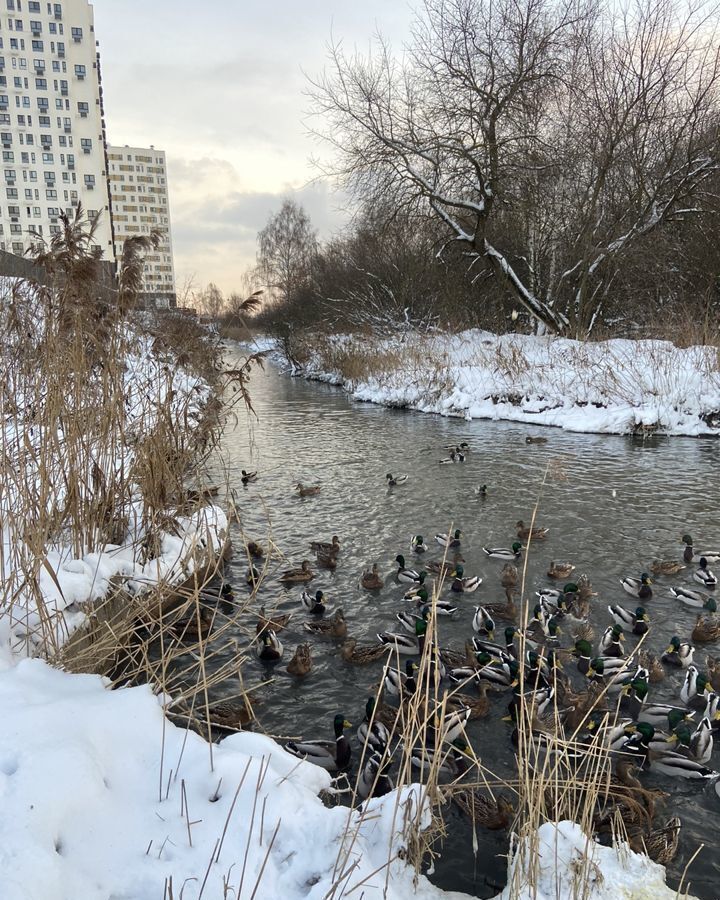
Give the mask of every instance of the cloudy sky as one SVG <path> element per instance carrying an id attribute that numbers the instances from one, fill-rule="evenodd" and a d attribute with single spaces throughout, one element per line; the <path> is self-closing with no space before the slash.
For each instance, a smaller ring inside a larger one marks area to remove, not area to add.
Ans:
<path id="1" fill-rule="evenodd" d="M 330 37 L 341 38 L 347 48 L 367 49 L 372 36 L 378 29 L 399 47 L 408 34 L 412 14 L 408 0 L 152 0 L 93 0 L 97 38 L 100 44 L 108 137 L 112 144 L 156 147 L 167 152 L 172 225 L 178 287 L 191 275 L 199 288 L 214 280 L 225 293 L 241 288 L 241 274 L 254 263 L 256 234 L 288 195 L 303 203 L 322 236 L 326 236 L 345 221 L 341 197 L 318 178 L 309 160 L 324 151 L 308 134 L 305 72 L 312 75 L 323 70 Z"/>

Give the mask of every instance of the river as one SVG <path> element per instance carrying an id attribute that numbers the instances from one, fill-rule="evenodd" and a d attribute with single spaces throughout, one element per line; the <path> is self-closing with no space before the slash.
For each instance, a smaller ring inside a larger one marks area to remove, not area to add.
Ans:
<path id="1" fill-rule="evenodd" d="M 268 608 L 294 612 L 293 620 L 281 636 L 289 654 L 307 637 L 313 645 L 315 670 L 302 681 L 253 660 L 243 671 L 247 684 L 273 678 L 259 693 L 258 717 L 263 728 L 274 735 L 331 738 L 333 713 L 341 712 L 356 725 L 362 720 L 365 700 L 381 672 L 380 664 L 356 668 L 341 661 L 336 643 L 312 639 L 300 627 L 307 617 L 299 604 L 300 586 L 283 587 L 278 581 L 279 572 L 308 558 L 318 573 L 310 588 L 324 590 L 334 608 L 343 607 L 352 636 L 371 641 L 378 630 L 394 629 L 404 587 L 394 580 L 396 554 L 403 553 L 409 565 L 423 565 L 408 547 L 412 534 L 423 534 L 431 546 L 424 559 L 441 559 L 442 550 L 432 535 L 461 527 L 466 574 L 483 576 L 480 590 L 461 599 L 458 617 L 440 622 L 442 644 L 460 646 L 470 634 L 474 604 L 502 600 L 499 576 L 502 564 L 483 555 L 482 546 L 508 546 L 515 538 L 515 521 L 529 520 L 538 501 L 537 523 L 550 528 L 547 541 L 535 544 L 528 563 L 526 594 L 551 584 L 545 573 L 550 560 L 569 560 L 590 577 L 596 596 L 591 618 L 598 636 L 610 621 L 606 606 L 617 602 L 633 610 L 637 604 L 620 588 L 620 578 L 646 571 L 653 558 L 680 558 L 682 534 L 694 534 L 697 544 L 720 545 L 720 510 L 717 500 L 720 442 L 714 439 L 609 437 L 578 434 L 501 422 L 467 421 L 355 403 L 337 388 L 289 377 L 271 365 L 252 375 L 249 387 L 257 417 L 241 415 L 227 428 L 215 477 L 227 466 L 247 536 L 267 545 L 270 537 L 287 559 L 274 561 L 259 598 Z M 712 788 L 648 774 L 643 781 L 671 792 L 666 818 L 675 811 L 684 822 L 680 853 L 670 872 L 676 879 L 700 842 L 707 845 L 688 871 L 692 892 L 704 900 L 717 899 L 720 800 Z M 470 828 L 453 808 L 448 813 L 449 831 L 432 879 L 443 887 L 489 897 L 504 880 L 507 835 L 479 831 L 479 863 L 473 861 Z M 648 609 L 651 619 L 650 650 L 662 651 L 674 633 L 689 639 L 695 616 L 670 596 L 670 585 L 692 586 L 692 567 L 677 576 L 656 578 Z M 502 767 L 510 752 L 509 729 L 503 721 L 508 697 L 499 694 L 489 719 L 471 724 L 467 733 L 486 765 Z M 308 546 L 310 540 L 327 540 L 337 533 L 343 546 L 337 571 L 317 570 Z M 359 588 L 359 575 L 375 561 L 388 580 L 383 591 L 370 593 Z M 466 463 L 439 466 L 443 445 L 466 441 L 472 447 Z M 678 698 L 683 674 L 670 669 L 664 682 L 652 691 L 652 699 Z M 225 575 L 241 591 L 247 562 L 237 553 Z M 297 481 L 322 486 L 319 496 L 300 500 L 293 490 Z M 384 479 L 387 472 L 410 474 L 407 484 L 389 490 Z M 257 482 L 243 487 L 240 473 L 242 468 L 259 471 Z M 238 348 L 228 351 L 230 367 L 245 356 Z M 527 435 L 547 437 L 546 444 L 526 444 Z M 486 483 L 487 497 L 477 497 L 472 488 Z M 695 659 L 704 666 L 705 649 L 700 646 Z M 710 765 L 720 769 L 718 750 Z"/>

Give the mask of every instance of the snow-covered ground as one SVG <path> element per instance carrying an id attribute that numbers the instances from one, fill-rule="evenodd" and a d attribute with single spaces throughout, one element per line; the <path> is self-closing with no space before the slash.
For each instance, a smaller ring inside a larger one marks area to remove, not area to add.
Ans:
<path id="1" fill-rule="evenodd" d="M 500 336 L 473 329 L 454 335 L 408 335 L 383 339 L 341 335 L 319 341 L 302 368 L 304 375 L 341 385 L 357 400 L 453 416 L 507 420 L 559 427 L 572 431 L 619 434 L 653 430 L 672 435 L 720 435 L 720 349 L 706 345 L 681 349 L 668 342 L 619 340 L 593 343 L 560 338 L 512 334 Z"/>

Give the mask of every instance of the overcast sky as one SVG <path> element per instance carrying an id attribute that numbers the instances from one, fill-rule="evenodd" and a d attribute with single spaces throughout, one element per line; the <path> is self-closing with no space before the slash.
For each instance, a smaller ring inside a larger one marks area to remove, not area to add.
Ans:
<path id="1" fill-rule="evenodd" d="M 239 288 L 241 272 L 254 263 L 256 234 L 289 194 L 303 204 L 323 237 L 343 224 L 342 200 L 325 183 L 318 183 L 309 158 L 324 151 L 307 134 L 304 72 L 315 75 L 324 68 L 329 37 L 342 38 L 346 47 L 366 48 L 378 28 L 398 46 L 407 38 L 412 14 L 409 0 L 151 0 L 94 0 L 96 35 L 100 45 L 108 138 L 111 144 L 152 146 L 167 151 L 171 217 L 178 288 L 192 274 L 200 287 L 214 280 L 226 293 Z"/>

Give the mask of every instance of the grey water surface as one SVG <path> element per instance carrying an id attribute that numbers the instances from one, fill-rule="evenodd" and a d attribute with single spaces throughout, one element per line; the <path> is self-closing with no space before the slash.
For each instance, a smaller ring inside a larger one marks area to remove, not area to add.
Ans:
<path id="1" fill-rule="evenodd" d="M 306 616 L 298 600 L 303 586 L 281 586 L 278 574 L 308 558 L 317 573 L 309 588 L 325 590 L 333 608 L 343 607 L 352 636 L 371 642 L 378 630 L 394 629 L 405 587 L 394 580 L 396 554 L 403 553 L 409 566 L 423 566 L 410 549 L 410 536 L 422 533 L 431 547 L 423 559 L 441 559 L 443 551 L 432 536 L 456 526 L 462 530 L 466 574 L 483 576 L 480 590 L 459 600 L 461 609 L 455 620 L 440 620 L 441 645 L 461 647 L 470 634 L 474 604 L 503 600 L 499 577 L 503 563 L 486 558 L 481 546 L 510 546 L 519 517 L 528 522 L 539 497 L 537 523 L 551 528 L 547 541 L 535 544 L 529 561 L 526 595 L 551 584 L 545 573 L 551 560 L 571 561 L 590 578 L 596 592 L 591 618 L 598 635 L 610 621 L 607 604 L 637 605 L 619 586 L 623 575 L 639 576 L 654 558 L 680 558 L 682 534 L 689 530 L 698 545 L 720 546 L 720 511 L 717 503 L 720 442 L 714 439 L 613 437 L 578 434 L 502 422 L 468 421 L 355 403 L 338 388 L 289 377 L 271 365 L 252 375 L 249 387 L 257 418 L 240 413 L 223 438 L 216 476 L 227 465 L 246 536 L 267 545 L 270 537 L 287 559 L 274 561 L 258 600 L 268 608 L 295 612 L 282 636 L 287 660 L 274 668 L 253 660 L 242 673 L 247 684 L 274 678 L 258 692 L 261 727 L 273 735 L 331 739 L 333 714 L 341 712 L 356 725 L 362 721 L 365 701 L 380 677 L 381 663 L 359 668 L 343 663 L 333 642 L 316 640 L 300 629 Z M 688 870 L 692 893 L 705 900 L 720 898 L 720 800 L 715 791 L 701 785 L 644 774 L 646 785 L 670 791 L 666 818 L 676 811 L 684 823 L 680 853 L 670 872 L 674 884 L 700 842 L 706 846 Z M 507 834 L 478 831 L 478 856 L 473 856 L 471 828 L 455 808 L 448 809 L 448 836 L 441 847 L 432 880 L 442 887 L 490 898 L 505 881 Z M 656 578 L 648 607 L 652 631 L 645 646 L 658 653 L 674 633 L 688 639 L 695 617 L 669 595 L 672 584 L 692 585 L 692 567 L 676 576 Z M 467 735 L 486 766 L 509 775 L 512 756 L 506 694 L 496 694 L 490 718 L 470 725 Z M 308 638 L 313 645 L 315 668 L 305 680 L 292 679 L 283 669 L 298 642 Z M 327 540 L 337 533 L 343 545 L 336 572 L 316 568 L 308 541 Z M 467 441 L 472 448 L 466 463 L 441 466 L 442 445 Z M 387 582 L 381 592 L 368 592 L 359 587 L 360 574 L 375 561 Z M 653 690 L 651 698 L 678 698 L 682 674 L 669 669 L 665 682 Z M 238 592 L 244 591 L 245 556 L 237 553 L 225 573 Z M 292 488 L 296 481 L 323 486 L 317 498 L 297 499 Z M 388 490 L 386 472 L 410 474 L 407 484 Z M 259 470 L 258 482 L 243 487 L 240 469 Z M 236 347 L 228 352 L 231 367 L 247 354 Z M 547 444 L 526 445 L 526 435 L 547 437 Z M 473 486 L 487 484 L 487 498 L 475 496 Z M 711 765 L 720 770 L 720 750 L 715 751 Z M 705 648 L 700 648 L 695 660 L 704 665 Z"/>

